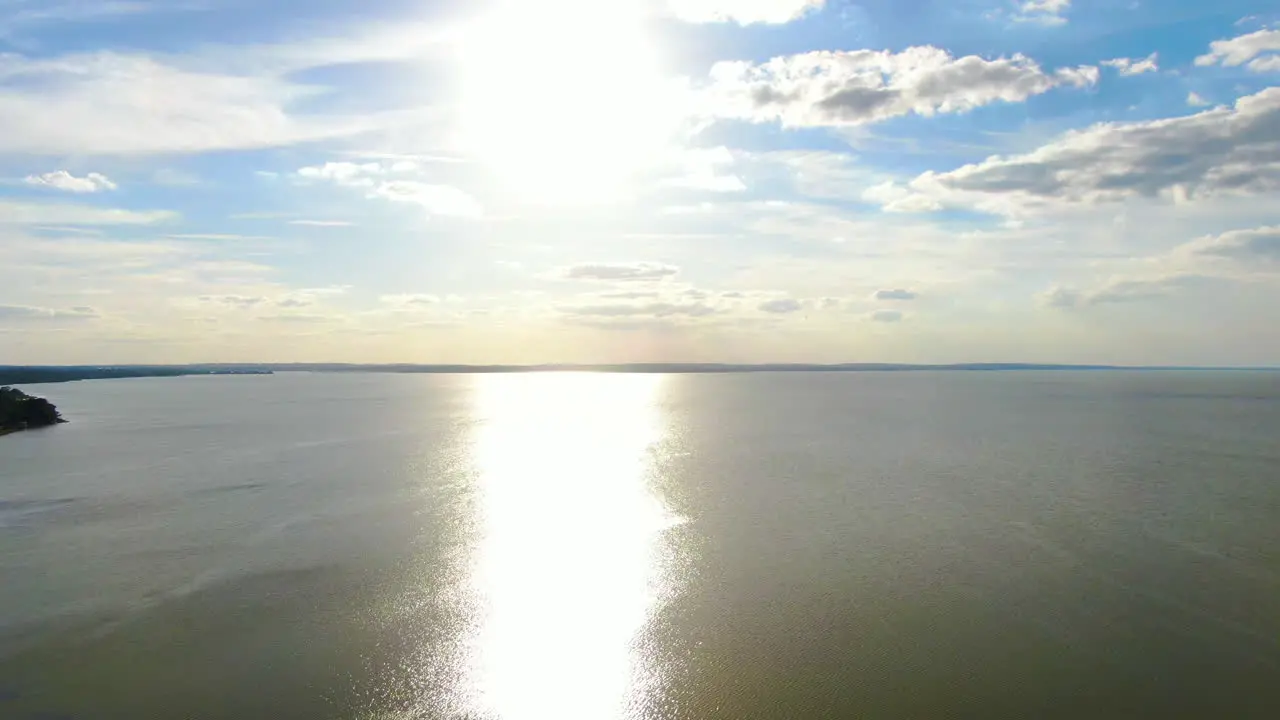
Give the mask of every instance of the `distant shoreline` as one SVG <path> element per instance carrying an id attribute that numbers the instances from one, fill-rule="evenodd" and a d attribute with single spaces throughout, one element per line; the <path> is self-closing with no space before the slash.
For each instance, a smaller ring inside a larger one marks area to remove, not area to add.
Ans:
<path id="1" fill-rule="evenodd" d="M 679 363 L 502 365 L 363 364 L 315 363 L 247 363 L 241 364 L 67 366 L 0 366 L 0 384 L 48 384 L 83 380 L 220 375 L 264 375 L 279 372 L 432 374 L 471 374 L 581 372 L 653 374 L 710 374 L 786 372 L 993 372 L 1062 371 L 1090 372 L 1105 371 L 1140 371 L 1144 372 L 1205 371 L 1280 372 L 1276 367 L 1139 366 L 1007 363 L 907 364 L 881 363 L 809 364 L 747 364 Z"/>

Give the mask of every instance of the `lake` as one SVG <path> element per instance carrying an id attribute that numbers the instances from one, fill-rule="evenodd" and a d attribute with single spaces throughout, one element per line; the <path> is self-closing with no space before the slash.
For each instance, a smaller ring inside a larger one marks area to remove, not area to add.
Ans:
<path id="1" fill-rule="evenodd" d="M 109 380 L 23 387 L 56 403 L 71 424 L 0 438 L 0 718 L 615 719 L 1280 717 L 1280 374 L 1262 372 L 1037 372 L 440 375 L 328 374 Z"/>

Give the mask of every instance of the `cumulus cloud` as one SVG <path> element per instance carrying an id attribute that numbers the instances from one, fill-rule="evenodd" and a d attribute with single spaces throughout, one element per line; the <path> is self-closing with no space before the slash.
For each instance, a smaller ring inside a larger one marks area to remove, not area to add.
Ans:
<path id="1" fill-rule="evenodd" d="M 1131 76 L 1158 71 L 1158 53 L 1153 53 L 1144 59 L 1118 58 L 1102 61 L 1102 65 L 1116 69 L 1121 76 Z"/>
<path id="2" fill-rule="evenodd" d="M 153 225 L 177 219 L 179 214 L 169 211 L 139 211 L 66 204 L 34 203 L 0 200 L 0 225 L 66 225 L 70 226 L 91 225 Z"/>
<path id="3" fill-rule="evenodd" d="M 660 280 L 678 275 L 679 268 L 659 263 L 638 262 L 636 263 L 584 263 L 571 266 L 563 269 L 563 276 L 568 279 L 578 280 L 611 281 Z"/>
<path id="4" fill-rule="evenodd" d="M 13 320 L 18 321 L 48 321 L 77 320 L 92 320 L 100 317 L 99 311 L 91 307 L 81 306 L 65 309 L 59 309 L 18 305 L 0 305 L 0 322 Z"/>
<path id="5" fill-rule="evenodd" d="M 25 184 L 41 187 L 46 187 L 76 193 L 92 193 L 102 191 L 116 190 L 118 186 L 106 176 L 98 173 L 89 173 L 84 177 L 77 177 L 66 171 L 62 170 L 25 177 Z"/>
<path id="6" fill-rule="evenodd" d="M 1019 0 L 1013 18 L 1016 22 L 1025 22 L 1046 25 L 1061 25 L 1067 22 L 1065 15 L 1070 9 L 1072 0 Z"/>
<path id="7" fill-rule="evenodd" d="M 666 0 L 666 5 L 676 17 L 687 22 L 705 23 L 714 22 L 733 22 L 744 25 L 753 24 L 783 24 L 800 18 L 823 7 L 827 0 Z"/>
<path id="8" fill-rule="evenodd" d="M 1199 66 L 1219 65 L 1229 67 L 1245 66 L 1253 72 L 1267 72 L 1280 70 L 1280 30 L 1262 30 L 1229 39 L 1218 40 L 1211 43 L 1210 52 L 1196 58 L 1195 64 Z"/>
<path id="9" fill-rule="evenodd" d="M 904 188 L 880 189 L 876 196 L 893 200 L 885 205 L 886 210 L 915 211 L 954 207 L 967 207 L 1000 214 L 1012 214 L 1062 204 L 1093 204 L 1126 200 L 1135 196 L 1182 198 L 1228 194 L 1268 194 L 1280 189 L 1280 86 L 1238 99 L 1233 107 L 1218 107 L 1185 117 L 1126 123 L 1102 123 L 1083 130 L 1069 132 L 1030 153 L 1006 157 L 998 156 L 945 173 L 925 172 Z"/>
<path id="10" fill-rule="evenodd" d="M 1061 85 L 1086 86 L 1097 82 L 1097 69 L 1090 67 L 1067 69 L 1047 74 L 1034 60 L 1020 54 L 990 60 L 976 56 L 956 58 L 940 48 L 921 45 L 896 53 L 888 51 L 821 51 L 775 58 L 760 64 L 740 61 L 718 63 L 711 69 L 711 83 L 706 92 L 710 115 L 760 122 L 778 121 L 789 127 L 846 126 L 865 124 L 912 113 L 925 116 L 941 113 L 958 113 L 997 102 L 1020 102 Z"/>
<path id="11" fill-rule="evenodd" d="M 882 289 L 874 292 L 874 300 L 906 301 L 915 300 L 918 296 L 916 292 L 905 289 Z"/>
<path id="12" fill-rule="evenodd" d="M 1193 107 L 1204 107 L 1210 105 L 1211 103 L 1196 92 L 1189 92 L 1186 100 L 1187 104 Z"/>
<path id="13" fill-rule="evenodd" d="M 869 317 L 873 322 L 890 323 L 896 323 L 903 320 L 904 315 L 901 311 L 883 309 L 872 312 Z"/>
<path id="14" fill-rule="evenodd" d="M 797 312 L 803 309 L 803 304 L 798 300 L 791 298 L 779 298 L 762 302 L 756 307 L 761 311 L 774 314 L 788 314 Z"/>
<path id="15" fill-rule="evenodd" d="M 1248 263 L 1267 262 L 1280 262 L 1280 225 L 1229 231 L 1219 235 L 1202 237 L 1190 243 L 1188 247 L 1194 254 L 1221 257 Z"/>

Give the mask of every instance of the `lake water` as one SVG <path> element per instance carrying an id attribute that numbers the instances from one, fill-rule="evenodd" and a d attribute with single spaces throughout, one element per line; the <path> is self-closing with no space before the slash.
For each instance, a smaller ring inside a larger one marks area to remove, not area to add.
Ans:
<path id="1" fill-rule="evenodd" d="M 57 404 L 71 424 L 0 438 L 0 717 L 8 719 L 480 718 L 502 720 L 877 718 L 1280 718 L 1280 373 L 1027 372 L 698 375 L 311 375 L 118 380 L 27 387 Z"/>

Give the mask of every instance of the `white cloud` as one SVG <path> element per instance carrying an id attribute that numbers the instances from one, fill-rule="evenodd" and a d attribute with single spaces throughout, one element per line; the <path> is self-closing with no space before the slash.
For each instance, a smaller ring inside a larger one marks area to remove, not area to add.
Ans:
<path id="1" fill-rule="evenodd" d="M 884 309 L 873 311 L 869 316 L 872 321 L 884 323 L 896 323 L 903 320 L 904 315 L 901 311 Z"/>
<path id="2" fill-rule="evenodd" d="M 656 328 L 671 327 L 685 320 L 715 316 L 730 324 L 759 323 L 768 322 L 759 313 L 776 316 L 794 315 L 816 304 L 828 309 L 833 305 L 796 298 L 777 291 L 717 291 L 671 283 L 643 286 L 639 291 L 619 290 L 581 295 L 552 305 L 554 311 L 577 324 L 617 329 L 635 327 Z M 609 279 L 614 279 L 614 273 L 607 273 Z"/>
<path id="3" fill-rule="evenodd" d="M 1196 92 L 1192 91 L 1188 95 L 1186 100 L 1187 104 L 1193 107 L 1205 107 L 1211 104 L 1211 103 Z"/>
<path id="4" fill-rule="evenodd" d="M 138 211 L 63 204 L 30 203 L 0 200 L 0 225 L 150 225 L 178 219 L 178 214 L 170 211 Z"/>
<path id="5" fill-rule="evenodd" d="M 741 192 L 747 190 L 745 182 L 738 176 L 727 171 L 736 163 L 733 153 L 725 147 L 702 149 L 692 149 L 684 151 L 681 158 L 682 174 L 665 182 L 668 185 L 712 192 L 727 193 Z"/>
<path id="6" fill-rule="evenodd" d="M 755 24 L 782 24 L 796 20 L 823 7 L 827 0 L 666 0 L 667 6 L 674 15 L 683 21 L 700 23 L 719 22 L 734 22 L 742 25 Z"/>
<path id="7" fill-rule="evenodd" d="M 883 289 L 875 292 L 873 297 L 877 300 L 908 301 L 917 299 L 918 294 L 913 291 L 905 289 Z"/>
<path id="8" fill-rule="evenodd" d="M 98 311 L 92 307 L 80 306 L 67 309 L 59 309 L 18 305 L 0 305 L 0 322 L 13 321 L 52 321 L 75 320 L 91 320 L 98 319 L 100 315 Z"/>
<path id="9" fill-rule="evenodd" d="M 791 298 L 780 298 L 763 301 L 756 307 L 761 311 L 774 314 L 788 314 L 797 312 L 803 309 L 803 304 L 798 300 Z"/>
<path id="10" fill-rule="evenodd" d="M 610 281 L 659 280 L 673 277 L 679 273 L 679 268 L 658 263 L 638 262 L 636 263 L 583 263 L 564 268 L 562 277 L 575 280 Z"/>
<path id="11" fill-rule="evenodd" d="M 1095 66 L 1084 65 L 1073 68 L 1060 68 L 1054 74 L 1055 78 L 1062 84 L 1078 88 L 1082 88 L 1096 85 L 1100 77 L 1100 70 Z"/>
<path id="12" fill-rule="evenodd" d="M 193 4 L 181 2 L 144 2 L 136 0 L 96 0 L 90 3 L 79 0 L 12 0 L 0 6 L 0 35 L 10 34 L 16 29 L 35 25 L 65 23 L 84 23 L 146 13 L 190 9 Z"/>
<path id="13" fill-rule="evenodd" d="M 260 296 L 252 296 L 232 295 L 212 296 L 206 295 L 199 298 L 200 302 L 220 305 L 224 305 L 232 308 L 245 309 L 268 303 L 268 298 Z"/>
<path id="14" fill-rule="evenodd" d="M 1256 72 L 1275 72 L 1280 71 L 1280 54 L 1275 54 L 1253 60 L 1249 65 L 1250 69 Z"/>
<path id="15" fill-rule="evenodd" d="M 943 210 L 944 206 L 939 200 L 920 193 L 914 193 L 908 188 L 891 181 L 887 181 L 868 188 L 860 196 L 867 201 L 881 204 L 886 211 L 895 212 L 933 212 Z"/>
<path id="16" fill-rule="evenodd" d="M 273 238 L 266 236 L 257 236 L 236 234 L 216 233 L 185 233 L 181 234 L 170 234 L 165 237 L 178 240 L 198 240 L 219 242 L 220 241 L 257 241 L 272 240 Z"/>
<path id="17" fill-rule="evenodd" d="M 1144 59 L 1118 58 L 1102 61 L 1102 65 L 1116 69 L 1122 76 L 1131 76 L 1158 71 L 1158 53 L 1153 53 Z"/>
<path id="18" fill-rule="evenodd" d="M 703 317 L 719 312 L 716 307 L 703 301 L 672 301 L 641 303 L 610 303 L 586 305 L 569 305 L 557 307 L 558 311 L 567 315 L 578 316 L 617 317 L 638 317 L 667 318 L 676 316 L 695 317 Z"/>
<path id="19" fill-rule="evenodd" d="M 1018 22 L 1026 22 L 1053 26 L 1067 23 L 1065 15 L 1070 9 L 1072 0 L 1019 0 L 1013 19 Z"/>
<path id="20" fill-rule="evenodd" d="M 300 219 L 288 221 L 288 225 L 308 227 L 324 227 L 328 228 L 345 227 L 350 227 L 355 224 L 349 221 L 331 220 L 319 220 Z"/>
<path id="21" fill-rule="evenodd" d="M 391 306 L 397 309 L 418 309 L 435 306 L 442 302 L 442 297 L 432 294 L 396 294 L 394 295 L 384 295 L 379 298 L 380 302 Z"/>
<path id="22" fill-rule="evenodd" d="M 303 167 L 296 172 L 299 177 L 310 180 L 324 180 L 348 187 L 372 187 L 376 184 L 373 177 L 384 174 L 384 167 L 378 163 L 327 162 L 323 165 Z"/>
<path id="23" fill-rule="evenodd" d="M 1062 286 L 1055 286 L 1041 295 L 1040 298 L 1044 304 L 1050 307 L 1063 308 L 1070 308 L 1075 307 L 1083 303 L 1084 297 L 1080 291 L 1074 288 Z"/>
<path id="24" fill-rule="evenodd" d="M 350 286 L 331 286 L 329 287 L 305 288 L 294 290 L 279 297 L 274 301 L 277 306 L 285 308 L 297 308 L 306 307 L 322 303 L 327 299 L 333 298 L 344 295 L 350 290 Z"/>
<path id="25" fill-rule="evenodd" d="M 1083 130 L 1069 132 L 1027 154 L 1005 157 L 997 156 L 946 173 L 925 172 L 910 183 L 908 193 L 879 188 L 876 197 L 897 198 L 885 209 L 899 209 L 908 200 L 921 210 L 933 206 L 969 207 L 998 214 L 1016 214 L 1066 204 L 1091 204 L 1120 201 L 1137 196 L 1160 197 L 1177 201 L 1226 194 L 1262 195 L 1280 190 L 1280 88 L 1270 88 L 1238 100 L 1233 107 L 1218 107 L 1185 117 L 1127 123 L 1102 123 Z"/>
<path id="26" fill-rule="evenodd" d="M 483 206 L 475 198 L 461 190 L 450 186 L 403 180 L 393 180 L 381 184 L 370 193 L 370 197 L 378 197 L 397 202 L 413 203 L 422 206 L 430 215 L 470 218 L 480 217 L 484 214 Z"/>
<path id="27" fill-rule="evenodd" d="M 400 162 L 389 165 L 377 162 L 362 163 L 340 162 L 328 162 L 322 165 L 303 167 L 297 171 L 296 176 L 305 180 L 327 181 L 343 187 L 368 190 L 368 197 L 421 205 L 430 215 L 456 217 L 475 218 L 484 215 L 484 208 L 478 200 L 466 192 L 451 186 L 404 179 L 383 179 L 386 174 L 407 172 L 417 169 L 416 164 L 412 168 Z M 315 224 L 316 221 L 297 221 L 297 224 Z"/>
<path id="28" fill-rule="evenodd" d="M 1175 273 L 1166 275 L 1133 278 L 1127 277 L 1115 278 L 1092 290 L 1086 291 L 1068 287 L 1057 286 L 1040 297 L 1050 307 L 1071 308 L 1088 305 L 1120 304 L 1164 298 L 1188 288 L 1222 280 L 1216 277 L 1192 273 Z"/>
<path id="29" fill-rule="evenodd" d="M 1209 53 L 1196 58 L 1195 64 L 1199 66 L 1221 65 L 1228 67 L 1235 67 L 1243 65 L 1256 72 L 1280 71 L 1280 30 L 1262 30 L 1229 39 L 1213 41 Z"/>
<path id="30" fill-rule="evenodd" d="M 335 316 L 316 314 L 286 313 L 262 315 L 256 317 L 257 321 L 278 323 L 301 324 L 320 324 L 339 321 L 343 319 L 339 316 Z"/>
<path id="31" fill-rule="evenodd" d="M 864 124 L 912 113 L 929 116 L 939 113 L 959 113 L 996 102 L 1020 102 L 1061 85 L 1088 86 L 1097 81 L 1096 67 L 1065 69 L 1049 75 L 1032 59 L 1019 55 L 989 60 L 974 55 L 955 59 L 945 50 L 923 45 L 895 53 L 887 51 L 821 51 L 775 58 L 761 64 L 738 61 L 717 63 L 711 70 L 711 85 L 704 91 L 709 115 L 760 122 L 779 121 L 786 127 L 849 126 Z"/>
<path id="32" fill-rule="evenodd" d="M 51 188 L 76 193 L 91 193 L 118 189 L 116 184 L 104 175 L 97 173 L 89 173 L 83 178 L 77 177 L 66 171 L 61 170 L 37 175 L 25 177 L 25 183 L 29 185 Z"/>
<path id="33" fill-rule="evenodd" d="M 1253 266 L 1259 263 L 1280 263 L 1280 226 L 1266 226 L 1250 229 L 1228 231 L 1218 235 L 1199 238 L 1183 248 L 1196 255 L 1213 256 L 1235 260 Z"/>
<path id="34" fill-rule="evenodd" d="M 35 59 L 8 54 L 0 71 L 1 80 L 17 80 L 0 85 L 0 152 L 42 155 L 131 155 L 259 148 L 334 137 L 369 128 L 373 121 L 293 116 L 287 108 L 313 91 L 275 77 L 186 70 L 146 56 L 101 52 L 90 54 Z"/>

